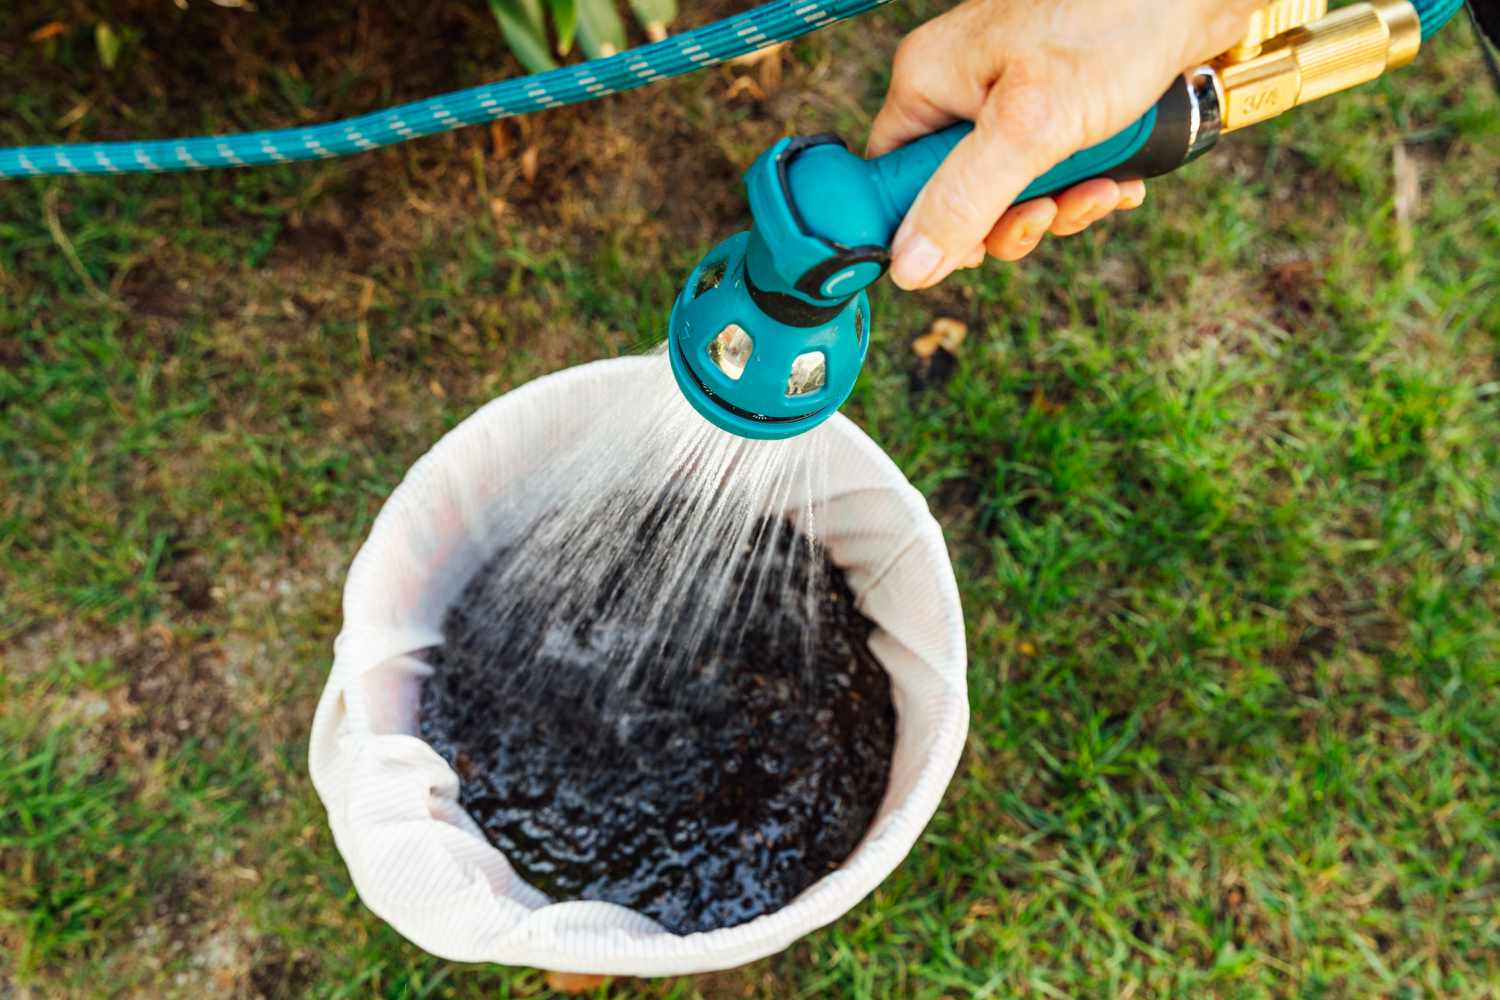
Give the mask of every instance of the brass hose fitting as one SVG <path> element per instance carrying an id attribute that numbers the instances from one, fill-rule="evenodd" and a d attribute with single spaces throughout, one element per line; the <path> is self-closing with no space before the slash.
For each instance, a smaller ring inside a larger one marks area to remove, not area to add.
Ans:
<path id="1" fill-rule="evenodd" d="M 1223 132 L 1229 132 L 1275 117 L 1291 108 L 1372 80 L 1415 59 L 1421 43 L 1421 24 L 1411 0 L 1365 0 L 1327 12 L 1327 0 L 1276 0 L 1252 18 L 1246 39 L 1215 62 L 1224 97 Z"/>

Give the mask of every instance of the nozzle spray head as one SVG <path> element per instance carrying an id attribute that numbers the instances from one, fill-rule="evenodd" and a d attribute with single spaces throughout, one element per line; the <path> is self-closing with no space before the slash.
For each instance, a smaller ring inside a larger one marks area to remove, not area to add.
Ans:
<path id="1" fill-rule="evenodd" d="M 830 417 L 851 393 L 868 350 L 870 309 L 864 289 L 884 274 L 889 262 L 888 244 L 901 216 L 885 211 L 867 162 L 847 151 L 835 137 L 822 137 L 782 139 L 759 158 L 746 175 L 754 226 L 714 247 L 692 273 L 674 304 L 669 326 L 669 354 L 675 377 L 686 398 L 709 422 L 740 436 L 762 439 L 788 438 L 809 430 Z"/>
<path id="2" fill-rule="evenodd" d="M 742 231 L 715 247 L 695 269 L 674 305 L 669 326 L 669 355 L 676 381 L 689 402 L 710 422 L 739 436 L 757 439 L 783 439 L 808 431 L 830 417 L 851 393 L 868 349 L 868 300 L 862 290 L 843 303 L 824 309 L 768 301 L 768 293 L 752 283 L 747 264 L 747 249 L 753 236 Z"/>

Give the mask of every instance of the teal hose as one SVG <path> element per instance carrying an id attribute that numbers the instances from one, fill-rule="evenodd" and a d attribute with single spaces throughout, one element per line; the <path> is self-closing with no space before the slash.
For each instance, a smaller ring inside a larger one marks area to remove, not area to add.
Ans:
<path id="1" fill-rule="evenodd" d="M 338 157 L 503 118 L 591 100 L 711 66 L 882 6 L 890 0 L 777 0 L 741 14 L 627 52 L 539 74 L 492 83 L 336 122 L 298 128 L 171 140 L 134 141 L 0 148 L 0 178 L 56 175 L 158 172 L 261 165 Z M 1448 22 L 1462 5 L 1462 0 L 1414 0 L 1425 40 Z"/>
<path id="2" fill-rule="evenodd" d="M 514 78 L 406 104 L 350 119 L 307 127 L 185 139 L 0 148 L 0 178 L 50 175 L 158 172 L 260 165 L 339 157 L 502 118 L 588 101 L 708 67 L 871 10 L 890 0 L 777 0 L 738 15 L 626 52 L 526 77 Z"/>
<path id="3" fill-rule="evenodd" d="M 1413 0 L 1413 4 L 1416 9 L 1421 22 L 1422 38 L 1424 42 L 1434 35 L 1437 31 L 1447 24 L 1463 5 L 1464 0 Z"/>

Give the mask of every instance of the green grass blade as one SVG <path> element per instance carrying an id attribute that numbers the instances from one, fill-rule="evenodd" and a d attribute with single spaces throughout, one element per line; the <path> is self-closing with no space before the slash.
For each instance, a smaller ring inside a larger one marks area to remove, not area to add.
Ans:
<path id="1" fill-rule="evenodd" d="M 529 22 L 534 25 L 539 36 L 546 39 L 546 19 L 543 0 L 518 0 L 519 5 Z"/>
<path id="2" fill-rule="evenodd" d="M 513 53 L 529 72 L 540 72 L 556 68 L 558 64 L 553 58 L 549 49 L 539 3 L 524 0 L 490 0 L 490 5 L 503 34 Z"/>
<path id="3" fill-rule="evenodd" d="M 96 25 L 95 34 L 96 46 L 101 63 L 107 71 L 113 69 L 118 59 L 122 44 L 119 36 L 107 22 L 101 22 Z"/>

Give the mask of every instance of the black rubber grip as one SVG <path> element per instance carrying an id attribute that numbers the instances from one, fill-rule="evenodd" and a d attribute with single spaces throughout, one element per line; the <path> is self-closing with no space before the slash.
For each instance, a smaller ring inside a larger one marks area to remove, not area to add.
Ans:
<path id="1" fill-rule="evenodd" d="M 1204 107 L 1198 104 L 1204 97 L 1195 95 L 1191 77 L 1184 76 L 1179 78 L 1157 102 L 1157 117 L 1152 131 L 1145 144 L 1128 159 L 1107 171 L 1105 175 L 1117 180 L 1134 180 L 1156 177 L 1171 173 L 1196 157 L 1212 145 L 1211 137 L 1202 134 L 1206 127 L 1217 127 L 1217 99 L 1210 88 L 1207 93 L 1214 107 Z"/>

